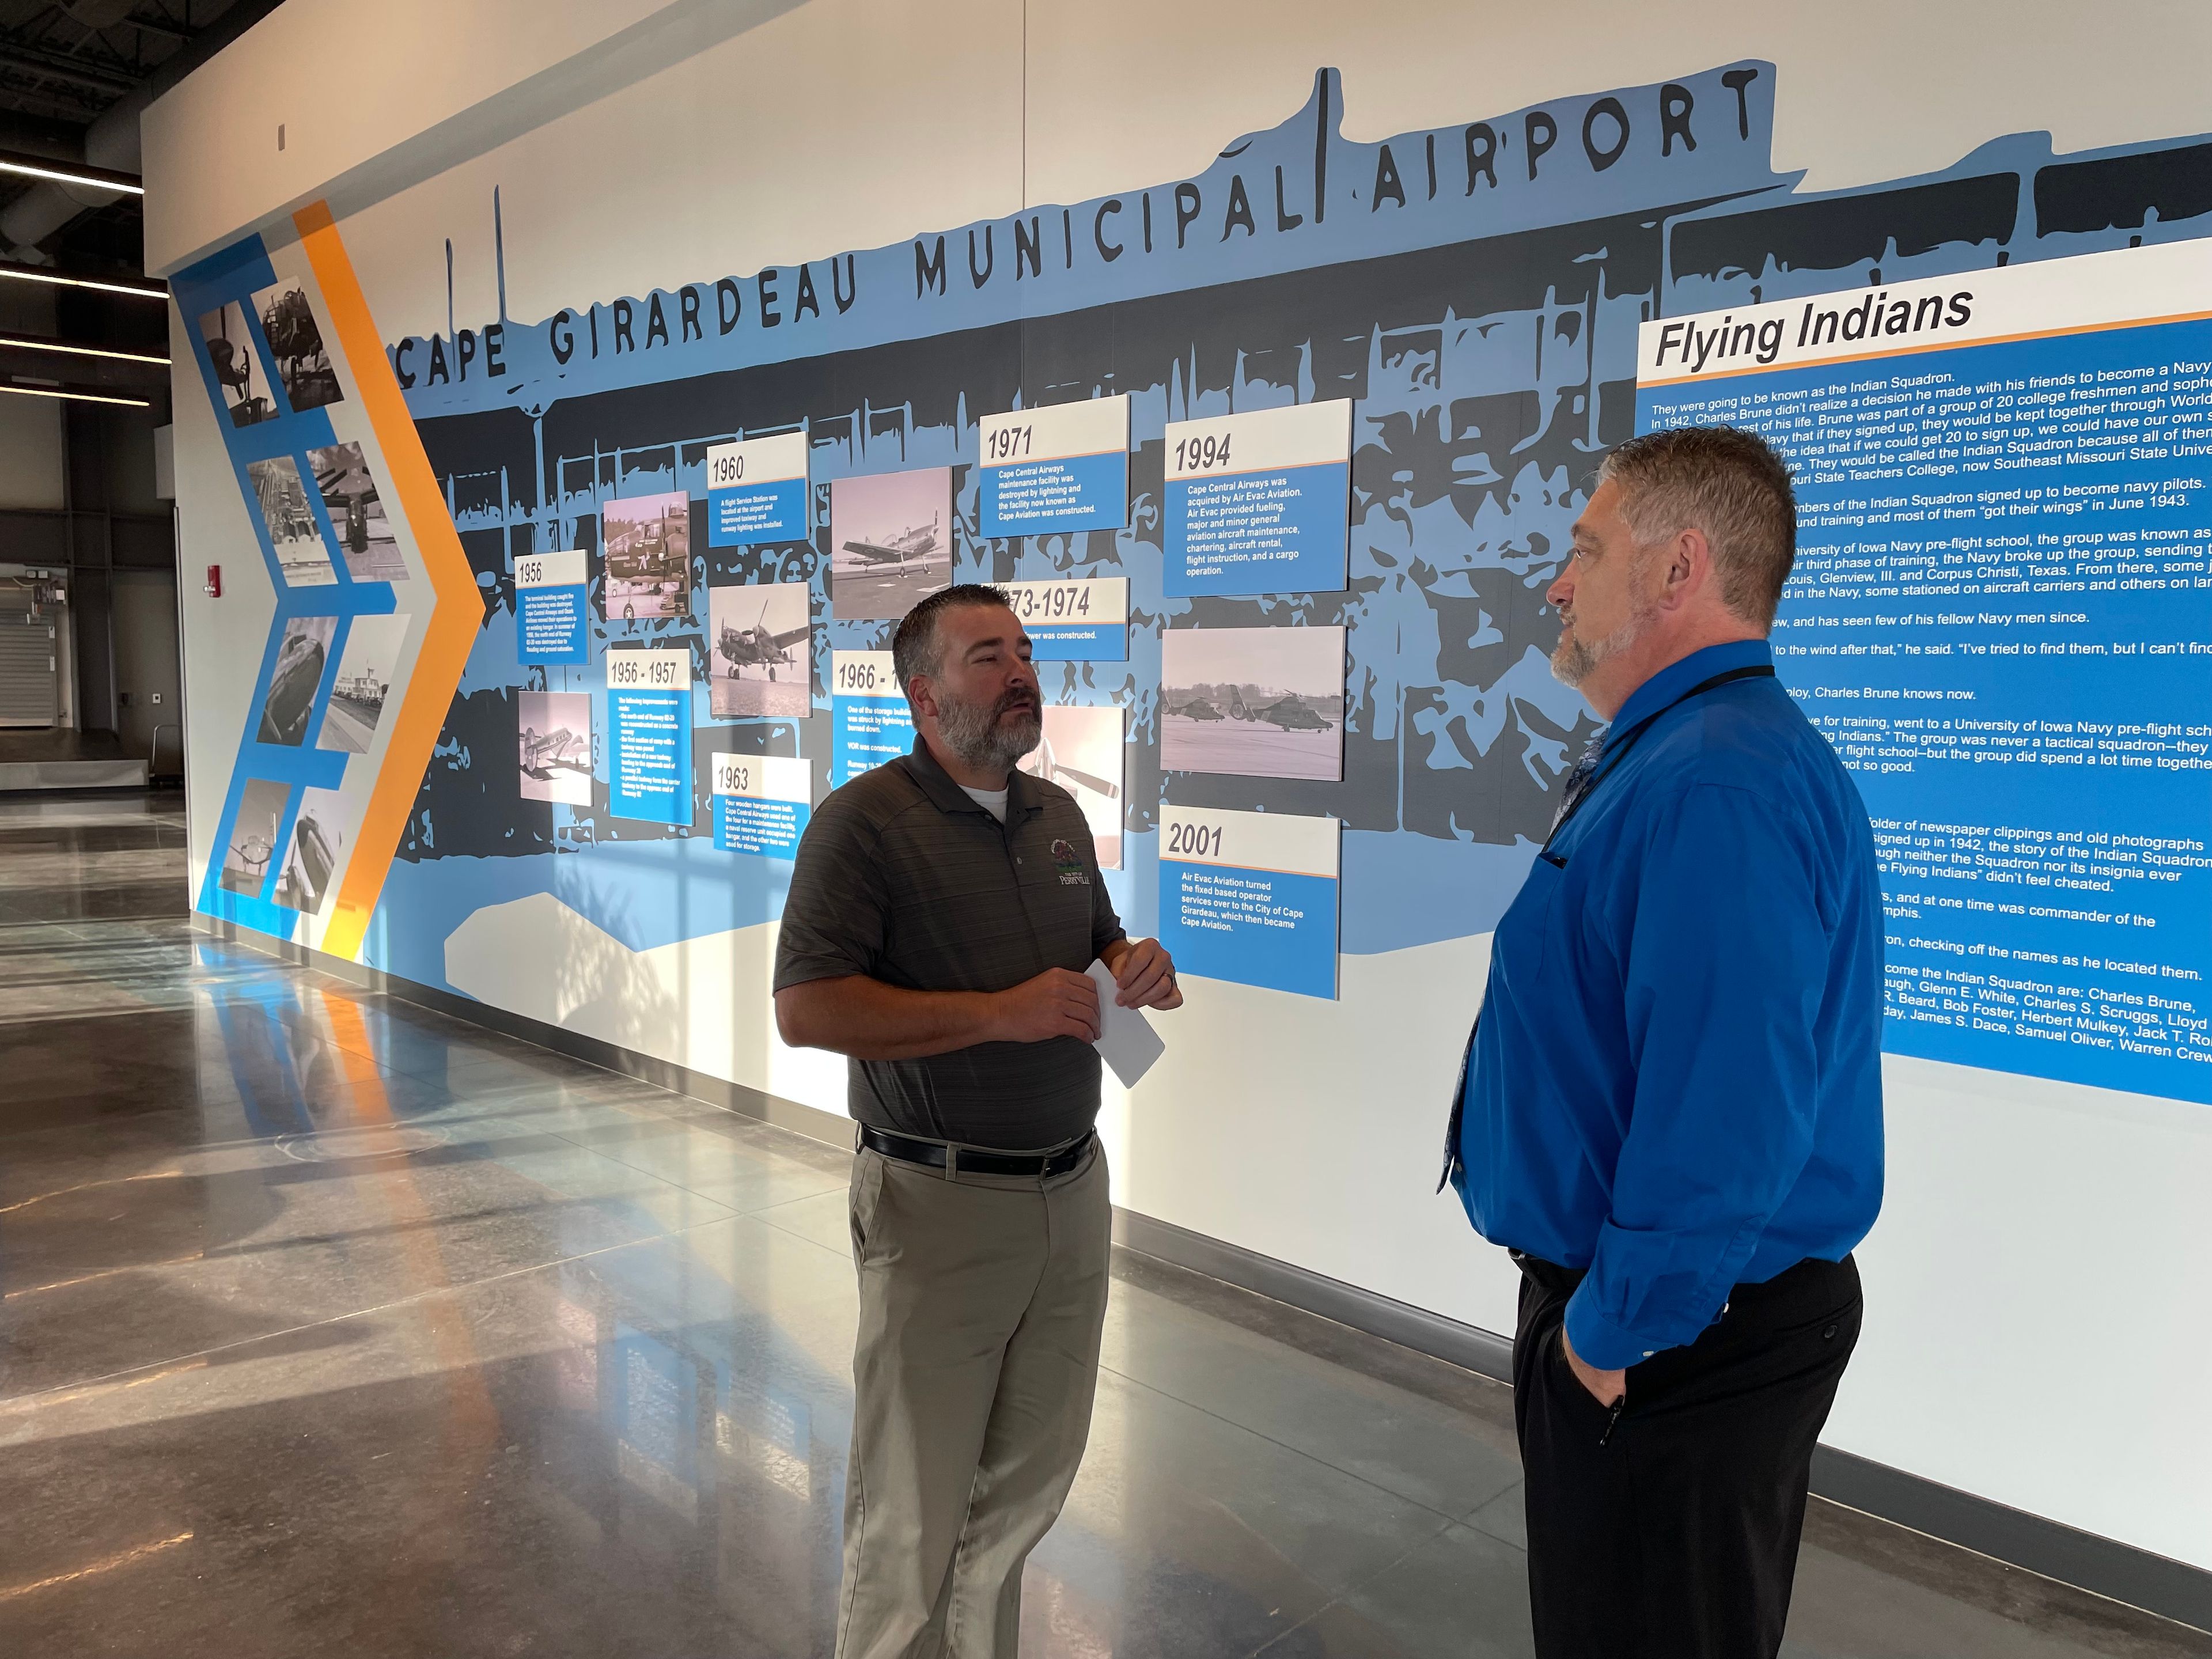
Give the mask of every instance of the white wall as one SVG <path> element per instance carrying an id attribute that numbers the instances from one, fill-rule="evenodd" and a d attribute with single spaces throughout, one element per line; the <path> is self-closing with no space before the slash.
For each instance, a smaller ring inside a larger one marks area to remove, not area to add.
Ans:
<path id="1" fill-rule="evenodd" d="M 2208 125 L 2200 67 L 2212 54 L 2212 11 L 2174 3 L 1869 5 L 1773 3 L 1656 9 L 1601 0 L 1541 9 L 1462 0 L 1356 9 L 1310 0 L 1194 6 L 1150 0 L 1025 8 L 1017 0 L 816 0 L 739 33 L 720 8 L 718 40 L 688 8 L 554 1 L 374 9 L 295 0 L 147 114 L 150 260 L 169 265 L 345 175 L 344 234 L 385 337 L 445 327 L 447 237 L 464 322 L 492 315 L 489 196 L 501 188 L 514 316 L 893 240 L 921 229 L 1188 174 L 1243 132 L 1273 125 L 1304 100 L 1316 66 L 1345 70 L 1347 130 L 1363 138 L 1756 55 L 1780 65 L 1777 162 L 1829 187 L 1939 167 L 2001 133 L 2049 127 L 2066 149 L 2191 133 Z M 1891 1197 L 1863 1255 L 1869 1323 L 1827 1437 L 1839 1448 L 2178 1559 L 2212 1567 L 2212 1426 L 2193 1385 L 2212 1364 L 2212 1110 L 1909 1060 L 1890 1064 Z M 1346 961 L 1345 1000 L 1325 1012 L 1212 985 L 1182 1018 L 1161 1079 L 1107 1112 L 1121 1201 L 1146 1212 L 1497 1330 L 1510 1328 L 1512 1273 L 1431 1190 L 1443 1103 L 1486 953 L 1482 939 Z M 185 584 L 197 819 L 214 821 L 270 606 L 206 399 L 188 379 L 178 396 L 177 453 L 185 570 L 222 558 L 230 597 L 210 603 Z M 757 984 L 769 939 L 752 929 L 621 963 L 638 985 L 670 988 L 634 1043 L 823 1104 L 834 1103 L 834 1068 L 732 1038 L 728 1004 L 687 1003 L 688 988 Z M 465 119 L 521 83 L 545 99 L 610 31 L 659 21 L 662 34 L 631 37 L 630 69 L 671 56 L 571 112 Z M 512 1007 L 564 1009 L 474 930 L 453 973 Z M 307 149 L 274 157 L 273 122 L 304 105 Z M 641 211 L 658 235 L 611 237 L 608 222 Z M 326 100 L 328 64 L 343 55 L 349 96 Z M 434 122 L 444 135 L 430 167 L 417 135 Z M 541 908 L 512 925 L 561 930 Z M 380 198 L 374 180 L 422 177 Z"/>
<path id="2" fill-rule="evenodd" d="M 0 394 L 0 507 L 59 509 L 64 503 L 62 404 L 58 400 L 27 395 Z M 0 284 L 0 330 L 46 336 L 55 332 L 52 291 L 16 282 Z"/>

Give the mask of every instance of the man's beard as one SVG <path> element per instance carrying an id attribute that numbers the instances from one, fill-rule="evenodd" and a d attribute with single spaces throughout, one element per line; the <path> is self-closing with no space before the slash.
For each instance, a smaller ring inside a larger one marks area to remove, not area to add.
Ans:
<path id="1" fill-rule="evenodd" d="M 1042 715 L 1036 694 L 1024 690 L 1010 690 L 989 705 L 939 694 L 939 731 L 947 745 L 967 763 L 984 771 L 1008 770 L 1039 744 L 1042 734 Z M 1018 709 L 1018 718 L 1002 718 Z"/>
<path id="2" fill-rule="evenodd" d="M 1595 640 L 1587 640 L 1573 628 L 1572 605 L 1563 608 L 1563 635 L 1550 659 L 1553 677 L 1569 687 L 1579 687 L 1603 663 L 1632 647 L 1644 636 L 1658 616 L 1658 605 L 1640 595 L 1629 618 L 1613 633 Z"/>

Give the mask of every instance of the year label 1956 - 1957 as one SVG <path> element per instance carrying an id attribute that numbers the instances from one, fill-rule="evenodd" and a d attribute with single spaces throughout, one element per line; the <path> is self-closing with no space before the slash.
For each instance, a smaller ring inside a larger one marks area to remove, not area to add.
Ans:
<path id="1" fill-rule="evenodd" d="M 674 690 L 690 688 L 692 660 L 689 651 L 610 651 L 605 657 L 607 681 L 610 690 Z"/>

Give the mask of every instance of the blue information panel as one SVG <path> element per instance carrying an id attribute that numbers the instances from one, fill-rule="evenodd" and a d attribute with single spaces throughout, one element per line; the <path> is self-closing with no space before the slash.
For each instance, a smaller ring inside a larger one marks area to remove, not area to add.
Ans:
<path id="1" fill-rule="evenodd" d="M 831 782 L 834 787 L 911 750 L 916 735 L 908 706 L 897 687 L 891 652 L 884 651 L 835 652 L 832 655 L 832 738 Z"/>
<path id="2" fill-rule="evenodd" d="M 1115 396 L 984 416 L 979 421 L 979 535 L 993 538 L 1123 527 L 1128 524 L 1127 449 L 1129 416 L 1127 395 Z"/>
<path id="3" fill-rule="evenodd" d="M 585 554 L 580 549 L 520 556 L 515 560 L 518 659 L 524 664 L 584 665 L 589 658 L 586 628 L 589 613 Z"/>
<path id="4" fill-rule="evenodd" d="M 1166 426 L 1164 560 L 1166 592 L 1171 595 L 1340 592 L 1347 586 L 1351 402 L 1335 400 L 1181 422 Z"/>
<path id="5" fill-rule="evenodd" d="M 1337 819 L 1162 805 L 1159 821 L 1159 937 L 1182 973 L 1334 1000 L 1337 994 L 1340 828 Z"/>
<path id="6" fill-rule="evenodd" d="M 1085 660 L 1127 660 L 1127 578 L 1106 578 L 1057 581 L 1000 583 L 1031 642 L 1034 661 Z"/>
<path id="7" fill-rule="evenodd" d="M 2212 647 L 2212 323 L 2200 318 L 2212 293 L 2212 249 L 2185 243 L 2045 261 L 1644 326 L 1639 424 L 1730 423 L 1761 431 L 1790 461 L 1799 485 L 1799 555 L 1772 635 L 1781 678 L 1852 771 L 1875 823 L 1887 912 L 1886 1046 L 1902 1054 L 2199 1101 L 2212 1101 L 2212 726 L 2204 686 Z"/>
<path id="8" fill-rule="evenodd" d="M 693 820 L 691 787 L 691 658 L 689 651 L 617 650 L 607 653 L 610 812 L 616 816 L 670 824 L 690 824 Z"/>
<path id="9" fill-rule="evenodd" d="M 792 860 L 810 820 L 812 780 L 811 763 L 796 757 L 715 753 L 712 758 L 714 846 L 721 850 Z"/>
<path id="10" fill-rule="evenodd" d="M 811 537 L 808 471 L 809 441 L 805 431 L 712 447 L 707 451 L 708 545 L 723 546 L 803 542 Z"/>

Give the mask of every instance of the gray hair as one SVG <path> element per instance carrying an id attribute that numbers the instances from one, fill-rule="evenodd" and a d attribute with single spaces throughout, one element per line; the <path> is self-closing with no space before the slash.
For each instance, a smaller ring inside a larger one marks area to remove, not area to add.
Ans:
<path id="1" fill-rule="evenodd" d="M 1685 529 L 1698 528 L 1708 539 L 1723 599 L 1729 610 L 1747 622 L 1769 629 L 1794 562 L 1796 509 L 1789 467 L 1762 437 L 1728 426 L 1678 428 L 1631 438 L 1614 448 L 1600 468 L 1597 482 L 1615 481 L 1622 487 L 1622 512 L 1638 547 L 1649 546 Z"/>

